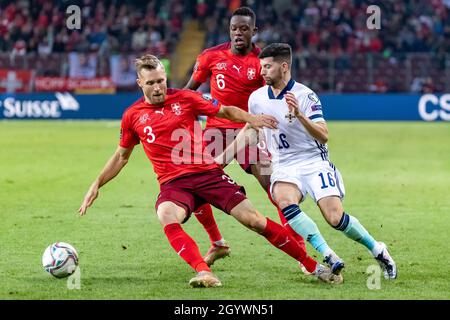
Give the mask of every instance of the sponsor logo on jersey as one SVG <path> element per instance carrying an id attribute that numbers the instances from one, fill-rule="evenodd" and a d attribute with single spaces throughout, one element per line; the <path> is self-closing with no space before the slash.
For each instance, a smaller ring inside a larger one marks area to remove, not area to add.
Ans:
<path id="1" fill-rule="evenodd" d="M 239 67 L 235 65 L 233 65 L 233 69 L 234 67 L 238 72 L 239 74 L 240 72 L 240 68 L 241 70 L 242 66 Z"/>
<path id="2" fill-rule="evenodd" d="M 256 69 L 254 68 L 248 68 L 247 72 L 248 80 L 253 80 L 255 78 L 256 74 Z"/>
<path id="3" fill-rule="evenodd" d="M 164 115 L 164 107 L 160 110 L 156 110 L 155 113 L 158 114 Z"/>
<path id="4" fill-rule="evenodd" d="M 173 112 L 178 116 L 182 114 L 180 113 L 182 113 L 180 104 L 177 102 L 178 103 L 173 103 L 171 104 L 172 112 Z"/>

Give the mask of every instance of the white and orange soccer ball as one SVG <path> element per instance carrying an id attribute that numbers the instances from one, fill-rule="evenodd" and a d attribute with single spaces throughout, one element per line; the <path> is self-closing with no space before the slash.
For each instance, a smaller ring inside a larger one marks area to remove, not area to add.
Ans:
<path id="1" fill-rule="evenodd" d="M 78 254 L 75 248 L 68 243 L 60 242 L 56 242 L 47 247 L 42 257 L 42 263 L 45 271 L 58 278 L 63 278 L 69 276 L 75 272 L 78 265 Z"/>

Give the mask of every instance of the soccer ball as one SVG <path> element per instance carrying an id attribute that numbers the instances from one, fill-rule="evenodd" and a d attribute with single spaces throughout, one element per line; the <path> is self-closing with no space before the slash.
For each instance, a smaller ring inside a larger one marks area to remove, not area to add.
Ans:
<path id="1" fill-rule="evenodd" d="M 42 263 L 45 271 L 57 278 L 63 278 L 68 276 L 74 273 L 78 265 L 78 256 L 77 252 L 74 247 L 67 243 L 62 242 L 58 242 L 52 244 L 46 248 L 42 257 Z"/>

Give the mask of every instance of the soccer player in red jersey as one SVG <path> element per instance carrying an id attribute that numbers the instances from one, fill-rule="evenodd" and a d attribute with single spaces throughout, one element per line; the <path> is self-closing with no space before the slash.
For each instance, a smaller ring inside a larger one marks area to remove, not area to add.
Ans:
<path id="1" fill-rule="evenodd" d="M 201 131 L 197 130 L 199 115 L 223 117 L 237 122 L 246 122 L 256 128 L 277 128 L 273 117 L 262 115 L 254 116 L 234 106 L 224 106 L 217 101 L 205 98 L 199 93 L 187 90 L 168 89 L 166 73 L 160 61 L 152 55 L 147 55 L 136 60 L 137 82 L 145 95 L 125 111 L 122 118 L 120 143 L 116 151 L 108 161 L 99 175 L 91 185 L 79 209 L 79 214 L 84 215 L 98 195 L 99 188 L 115 177 L 127 163 L 135 145 L 141 143 L 147 156 L 151 162 L 160 184 L 160 193 L 155 205 L 158 218 L 171 245 L 177 254 L 189 264 L 198 274 L 189 281 L 192 287 L 213 287 L 220 286 L 221 282 L 213 273 L 201 255 L 195 241 L 182 229 L 181 224 L 186 221 L 195 208 L 206 202 L 231 215 L 248 228 L 264 236 L 269 242 L 301 263 L 320 279 L 328 282 L 341 283 L 341 279 L 332 274 L 330 269 L 319 264 L 306 253 L 283 227 L 260 214 L 246 197 L 244 188 L 240 187 L 227 175 L 208 153 L 204 152 Z"/>
<path id="2" fill-rule="evenodd" d="M 210 88 L 212 97 L 225 105 L 237 106 L 243 110 L 248 111 L 247 103 L 251 93 L 266 84 L 260 73 L 261 68 L 258 56 L 261 50 L 251 42 L 257 31 L 255 24 L 256 17 L 254 12 L 249 7 L 242 7 L 233 12 L 230 22 L 230 35 L 231 41 L 205 50 L 198 56 L 193 74 L 185 88 L 195 90 L 210 77 Z M 269 193 L 270 181 L 270 163 L 267 149 L 260 149 L 256 146 L 249 146 L 245 151 L 245 162 L 239 161 L 241 167 L 248 173 L 254 175 L 268 195 L 272 203 L 277 207 L 279 216 L 282 223 L 299 243 L 302 248 L 306 250 L 303 238 L 290 227 L 281 211 L 273 201 Z M 230 251 L 229 246 L 225 243 L 214 219 L 210 204 L 205 204 L 195 209 L 194 214 L 208 233 L 211 241 L 211 246 L 204 259 L 210 266 L 215 260 L 228 255 Z M 217 117 L 208 117 L 205 130 L 205 142 L 208 143 L 208 137 L 215 136 L 213 132 L 221 131 L 222 136 L 222 151 L 233 141 L 244 124 Z M 210 152 L 215 156 L 222 153 L 215 148 L 211 148 Z"/>

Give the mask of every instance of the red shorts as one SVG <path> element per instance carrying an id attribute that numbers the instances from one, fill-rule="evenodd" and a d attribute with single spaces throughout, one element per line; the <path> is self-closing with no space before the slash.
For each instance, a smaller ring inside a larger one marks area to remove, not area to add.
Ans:
<path id="1" fill-rule="evenodd" d="M 241 129 L 210 128 L 206 128 L 203 133 L 204 144 L 208 152 L 214 157 L 224 151 L 235 139 Z M 234 157 L 237 161 L 243 170 L 250 174 L 251 174 L 251 165 L 258 163 L 270 163 L 270 154 L 264 141 L 253 146 L 246 146 L 242 154 L 238 154 Z"/>
<path id="2" fill-rule="evenodd" d="M 173 202 L 186 210 L 186 221 L 194 210 L 201 205 L 208 203 L 221 210 L 229 214 L 234 207 L 247 198 L 245 195 L 245 189 L 237 184 L 221 169 L 212 169 L 214 170 L 198 173 L 185 175 L 165 183 L 160 186 L 160 193 L 155 204 L 156 210 L 162 202 L 168 201 Z"/>

